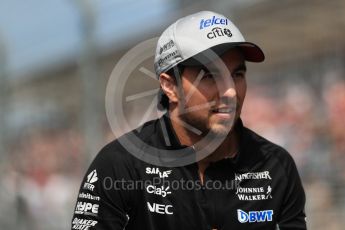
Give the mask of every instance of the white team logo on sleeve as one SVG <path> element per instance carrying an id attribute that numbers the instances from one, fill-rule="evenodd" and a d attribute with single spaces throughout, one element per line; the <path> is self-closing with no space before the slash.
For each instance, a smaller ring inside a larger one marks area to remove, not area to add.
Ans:
<path id="1" fill-rule="evenodd" d="M 93 191 L 95 187 L 93 184 L 94 182 L 98 181 L 97 172 L 98 171 L 94 170 L 92 172 L 88 174 L 87 179 L 83 186 L 83 188 L 88 190 Z"/>
<path id="2" fill-rule="evenodd" d="M 98 171 L 94 170 L 87 176 L 87 182 L 92 183 L 96 182 L 98 180 L 97 173 L 97 172 Z"/>

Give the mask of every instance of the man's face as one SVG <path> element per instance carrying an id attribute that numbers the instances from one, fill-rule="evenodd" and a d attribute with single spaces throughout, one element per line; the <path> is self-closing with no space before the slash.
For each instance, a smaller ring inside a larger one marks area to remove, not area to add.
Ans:
<path id="1" fill-rule="evenodd" d="M 210 131 L 215 134 L 220 135 L 227 135 L 235 121 L 239 118 L 246 92 L 246 81 L 245 77 L 246 71 L 246 67 L 242 53 L 237 49 L 232 49 L 223 54 L 220 59 L 216 60 L 204 67 L 186 67 L 182 75 L 182 89 L 183 93 L 179 98 L 177 107 L 179 111 L 180 117 L 183 121 L 202 132 L 202 135 L 206 135 Z"/>

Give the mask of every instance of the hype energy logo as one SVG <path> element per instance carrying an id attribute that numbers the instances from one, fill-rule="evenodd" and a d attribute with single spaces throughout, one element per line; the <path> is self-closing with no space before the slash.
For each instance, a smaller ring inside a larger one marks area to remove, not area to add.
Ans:
<path id="1" fill-rule="evenodd" d="M 215 16 L 211 17 L 213 18 L 206 19 L 202 19 L 200 22 L 200 26 L 199 28 L 200 30 L 214 25 L 228 25 L 228 19 L 226 18 L 218 18 Z"/>
<path id="2" fill-rule="evenodd" d="M 245 223 L 250 222 L 248 223 L 261 222 L 268 222 L 272 221 L 273 217 L 273 210 L 252 211 L 250 211 L 248 213 L 240 209 L 238 209 L 237 212 L 238 221 L 241 223 Z"/>

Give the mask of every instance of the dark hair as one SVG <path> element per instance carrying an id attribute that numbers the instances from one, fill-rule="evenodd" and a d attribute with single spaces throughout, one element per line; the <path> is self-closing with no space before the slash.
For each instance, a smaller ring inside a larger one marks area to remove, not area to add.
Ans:
<path id="1" fill-rule="evenodd" d="M 169 108 L 169 99 L 162 89 L 161 87 L 158 93 L 158 102 L 157 106 L 160 111 L 161 109 L 161 111 Z M 167 74 L 175 79 L 182 76 L 184 70 L 184 66 L 179 64 L 178 65 L 172 68 L 165 72 Z"/>

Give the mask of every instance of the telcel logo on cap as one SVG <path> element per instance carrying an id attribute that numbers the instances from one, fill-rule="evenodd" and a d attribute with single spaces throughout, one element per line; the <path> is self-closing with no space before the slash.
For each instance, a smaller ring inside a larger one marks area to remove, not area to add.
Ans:
<path id="1" fill-rule="evenodd" d="M 202 19 L 200 22 L 200 29 L 203 29 L 210 26 L 217 24 L 220 25 L 218 24 L 224 25 L 228 25 L 228 19 L 224 18 L 216 18 L 216 16 L 211 17 L 213 18 L 207 19 Z"/>

